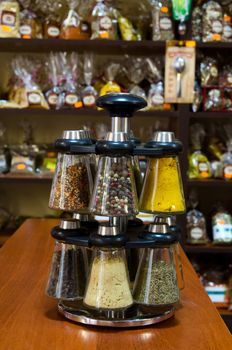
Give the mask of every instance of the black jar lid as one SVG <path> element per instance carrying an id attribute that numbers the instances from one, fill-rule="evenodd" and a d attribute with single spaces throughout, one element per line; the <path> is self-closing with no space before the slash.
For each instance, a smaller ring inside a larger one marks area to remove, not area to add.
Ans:
<path id="1" fill-rule="evenodd" d="M 175 139 L 175 136 L 173 132 L 165 131 L 157 131 L 159 132 L 155 132 L 153 139 L 147 142 L 144 146 L 145 148 L 156 149 L 162 149 L 163 156 L 168 155 L 178 155 L 182 150 L 182 143 L 178 140 Z"/>
<path id="2" fill-rule="evenodd" d="M 65 153 L 79 154 L 94 153 L 95 149 L 94 144 L 95 144 L 95 140 L 91 138 L 90 133 L 88 130 L 65 130 L 64 132 L 63 130 L 62 138 L 56 140 L 55 143 L 55 149 L 60 152 Z"/>

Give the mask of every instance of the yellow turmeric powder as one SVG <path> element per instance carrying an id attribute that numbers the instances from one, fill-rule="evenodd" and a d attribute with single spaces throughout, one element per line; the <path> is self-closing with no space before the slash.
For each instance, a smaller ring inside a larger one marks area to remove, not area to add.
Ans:
<path id="1" fill-rule="evenodd" d="M 140 198 L 140 210 L 146 212 L 169 213 L 183 213 L 185 210 L 185 202 L 183 192 L 181 177 L 179 169 L 178 158 L 176 157 L 169 157 L 167 158 L 150 158 L 148 162 L 147 170 L 142 191 Z"/>

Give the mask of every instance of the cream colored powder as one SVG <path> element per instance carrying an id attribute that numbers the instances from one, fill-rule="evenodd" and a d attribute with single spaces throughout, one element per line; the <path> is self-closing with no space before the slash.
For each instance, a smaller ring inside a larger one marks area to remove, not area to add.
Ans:
<path id="1" fill-rule="evenodd" d="M 104 260 L 97 258 L 94 259 L 92 266 L 91 273 L 87 290 L 84 300 L 84 304 L 97 308 L 111 309 L 124 308 L 130 306 L 133 302 L 133 300 L 130 289 L 125 264 L 123 259 L 112 257 L 104 259 Z"/>

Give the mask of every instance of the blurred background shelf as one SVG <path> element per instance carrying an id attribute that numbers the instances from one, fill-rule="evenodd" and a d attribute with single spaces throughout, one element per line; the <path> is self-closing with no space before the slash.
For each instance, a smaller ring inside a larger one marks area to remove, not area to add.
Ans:
<path id="1" fill-rule="evenodd" d="M 195 245 L 185 244 L 184 247 L 185 252 L 190 253 L 195 253 L 199 254 L 204 253 L 209 253 L 213 254 L 222 253 L 232 254 L 232 245 L 215 245 L 208 243 L 210 244 L 204 245 Z"/>
<path id="2" fill-rule="evenodd" d="M 207 179 L 203 180 L 187 180 L 187 184 L 190 186 L 199 187 L 218 187 L 222 186 L 224 187 L 228 186 L 228 187 L 232 186 L 232 181 L 226 181 L 222 179 Z"/>

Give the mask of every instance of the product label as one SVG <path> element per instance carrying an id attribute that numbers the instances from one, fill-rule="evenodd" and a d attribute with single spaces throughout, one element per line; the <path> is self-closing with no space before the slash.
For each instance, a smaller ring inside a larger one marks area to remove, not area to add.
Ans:
<path id="1" fill-rule="evenodd" d="M 223 36 L 226 38 L 230 38 L 232 35 L 232 30 L 231 26 L 227 25 L 225 27 L 224 25 L 223 32 Z"/>
<path id="2" fill-rule="evenodd" d="M 232 179 L 232 165 L 228 165 L 224 167 L 224 178 L 228 179 Z"/>
<path id="3" fill-rule="evenodd" d="M 91 95 L 87 95 L 83 97 L 83 102 L 85 106 L 91 106 L 95 105 L 95 96 Z"/>
<path id="4" fill-rule="evenodd" d="M 47 30 L 48 35 L 51 37 L 58 37 L 60 35 L 60 31 L 58 27 L 54 26 L 49 26 Z"/>
<path id="5" fill-rule="evenodd" d="M 208 170 L 209 170 L 208 167 L 207 163 L 203 162 L 200 162 L 198 165 L 199 172 L 202 177 L 207 177 L 209 175 Z"/>
<path id="6" fill-rule="evenodd" d="M 35 105 L 36 104 L 41 104 L 41 98 L 40 94 L 39 94 L 35 92 L 31 92 L 29 93 L 28 94 L 28 100 L 29 104 Z"/>
<path id="7" fill-rule="evenodd" d="M 156 94 L 152 96 L 151 101 L 153 105 L 160 105 L 164 103 L 164 97 L 161 95 Z"/>
<path id="8" fill-rule="evenodd" d="M 204 232 L 201 228 L 197 227 L 195 227 L 191 229 L 190 234 L 192 238 L 198 240 L 202 238 L 203 238 Z"/>
<path id="9" fill-rule="evenodd" d="M 110 17 L 106 16 L 105 16 L 101 18 L 100 21 L 100 28 L 104 30 L 109 30 L 112 26 L 112 21 Z"/>
<path id="10" fill-rule="evenodd" d="M 55 106 L 57 103 L 58 96 L 54 93 L 51 93 L 48 97 L 48 103 L 53 106 Z"/>
<path id="11" fill-rule="evenodd" d="M 165 18 L 161 18 L 160 21 L 160 28 L 163 30 L 170 30 L 172 27 L 172 23 L 170 19 L 166 17 Z"/>
<path id="12" fill-rule="evenodd" d="M 205 290 L 210 298 L 212 302 L 218 302 L 222 303 L 227 302 L 227 287 L 225 286 L 205 286 Z"/>
<path id="13" fill-rule="evenodd" d="M 89 27 L 88 23 L 82 22 L 81 25 L 81 31 L 85 33 L 89 31 Z"/>
<path id="14" fill-rule="evenodd" d="M 4 11 L 3 9 L 1 16 L 1 24 L 4 25 L 12 27 L 14 27 L 16 23 L 16 14 L 14 12 L 8 11 Z"/>
<path id="15" fill-rule="evenodd" d="M 228 242 L 232 242 L 232 225 L 230 224 L 218 224 L 214 225 L 212 230 L 213 232 L 213 240 L 217 241 Z"/>
<path id="16" fill-rule="evenodd" d="M 74 105 L 76 102 L 77 104 L 78 98 L 76 94 L 70 94 L 72 93 L 68 94 L 67 94 L 65 98 L 65 100 L 66 104 L 70 105 Z"/>
<path id="17" fill-rule="evenodd" d="M 23 35 L 31 35 L 32 31 L 32 29 L 30 25 L 24 25 L 20 26 L 20 34 Z"/>
<path id="18" fill-rule="evenodd" d="M 213 32 L 218 34 L 222 33 L 223 27 L 221 22 L 219 21 L 214 21 L 212 24 L 212 28 Z"/>
<path id="19" fill-rule="evenodd" d="M 24 156 L 13 156 L 11 167 L 11 171 L 18 172 L 33 172 L 34 170 L 34 163 L 33 159 L 28 158 L 30 157 Z"/>

